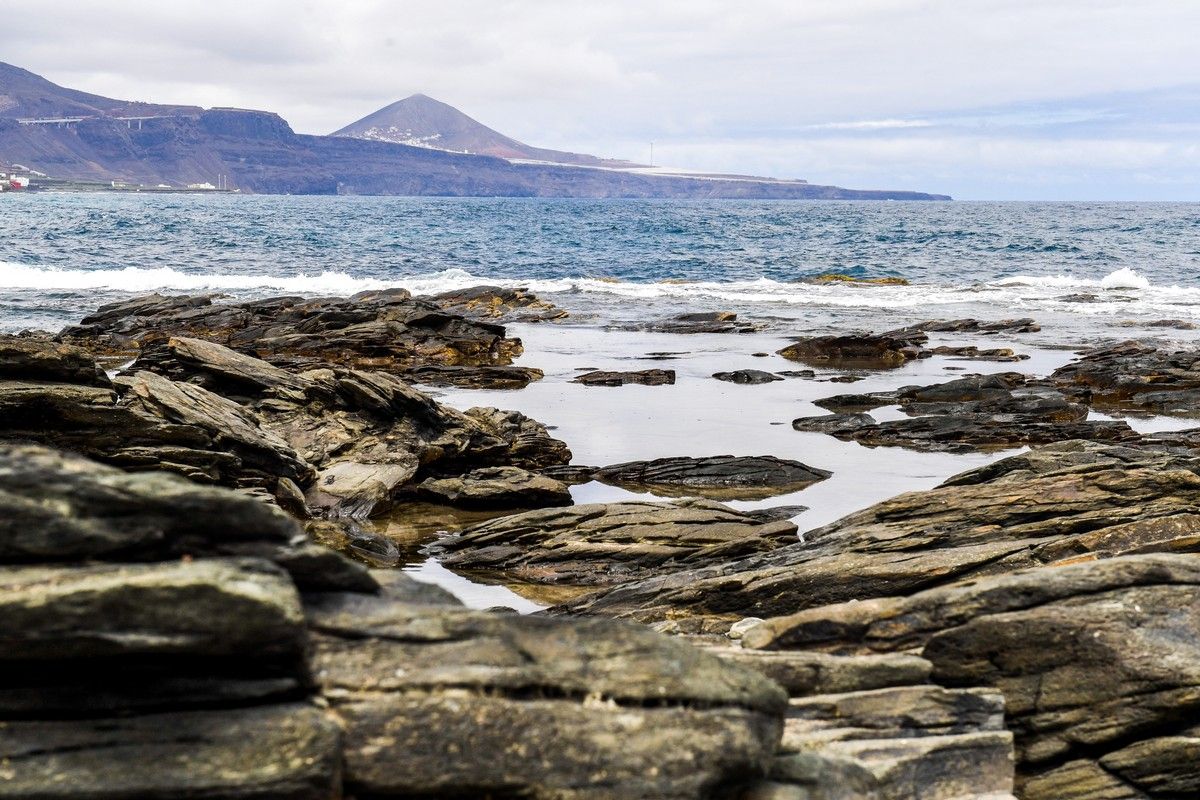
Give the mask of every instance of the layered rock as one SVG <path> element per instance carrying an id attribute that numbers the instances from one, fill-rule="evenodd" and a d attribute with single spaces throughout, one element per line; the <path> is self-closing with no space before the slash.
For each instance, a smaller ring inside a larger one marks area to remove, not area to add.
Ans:
<path id="1" fill-rule="evenodd" d="M 675 370 L 649 369 L 638 371 L 611 371 L 595 370 L 586 372 L 577 376 L 572 382 L 590 386 L 619 386 L 629 384 L 638 384 L 651 386 L 658 385 L 674 385 L 676 375 Z"/>
<path id="2" fill-rule="evenodd" d="M 695 312 L 680 314 L 670 318 L 629 326 L 634 329 L 679 334 L 732 333 L 750 333 L 762 329 L 759 324 L 738 319 L 738 314 L 728 311 L 716 311 L 714 312 Z"/>
<path id="3" fill-rule="evenodd" d="M 1183 796 L 1200 783 L 1200 771 L 1194 758 L 1195 714 L 1200 702 L 1200 677 L 1194 645 L 1200 638 L 1200 559 L 1190 555 L 1153 554 L 1125 556 L 981 578 L 915 594 L 818 608 L 763 623 L 744 636 L 748 645 L 773 648 L 808 648 L 841 653 L 918 651 L 933 664 L 933 679 L 947 686 L 992 686 L 1005 696 L 1007 725 L 1016 737 L 1019 796 L 1032 800 L 1055 798 Z"/>
<path id="4" fill-rule="evenodd" d="M 653 575 L 683 570 L 704 564 L 723 562 L 750 553 L 774 550 L 793 540 L 797 526 L 784 520 L 762 520 L 710 501 L 687 500 L 674 503 L 631 502 L 581 505 L 563 509 L 533 511 L 484 522 L 438 542 L 438 548 L 447 554 L 441 562 L 454 569 L 495 572 L 525 582 L 599 586 L 612 585 Z"/>
<path id="5" fill-rule="evenodd" d="M 635 490 L 670 496 L 698 495 L 718 499 L 758 499 L 800 490 L 830 477 L 832 473 L 797 461 L 777 458 L 773 456 L 738 456 L 723 455 L 707 457 L 674 457 L 622 463 L 599 468 L 592 472 L 593 479 Z"/>
<path id="6" fill-rule="evenodd" d="M 756 385 L 784 380 L 782 377 L 766 371 L 750 369 L 745 369 L 733 371 L 713 373 L 712 377 L 718 380 L 739 384 Z"/>
<path id="7" fill-rule="evenodd" d="M 568 487 L 559 481 L 515 467 L 494 467 L 475 470 L 460 476 L 427 479 L 417 486 L 416 491 L 423 498 L 453 506 L 472 509 L 534 508 L 571 505 L 573 501 Z"/>
<path id="8" fill-rule="evenodd" d="M 1168 449 L 1134 448 L 1075 441 L 1051 445 L 955 476 L 933 490 L 903 494 L 805 534 L 804 541 L 738 560 L 631 583 L 569 603 L 559 611 L 608 614 L 651 620 L 689 615 L 719 619 L 774 616 L 837 602 L 909 593 L 961 579 L 1076 559 L 1158 551 L 1192 552 L 1200 548 L 1196 513 L 1200 505 L 1200 459 Z"/>
<path id="9" fill-rule="evenodd" d="M 562 319 L 568 316 L 567 311 L 537 297 L 526 288 L 505 288 L 493 286 L 478 286 L 465 289 L 451 290 L 423 298 L 442 309 L 472 319 L 506 322 L 540 322 Z"/>
<path id="10" fill-rule="evenodd" d="M 973 375 L 933 385 L 904 387 L 892 392 L 879 392 L 861 395 L 842 395 L 815 401 L 821 407 L 839 410 L 866 409 L 895 404 L 912 419 L 877 421 L 868 415 L 799 418 L 792 423 L 795 429 L 805 431 L 821 430 L 844 440 L 852 440 L 868 446 L 899 446 L 917 450 L 959 452 L 1000 449 L 1074 439 L 1122 442 L 1140 438 L 1126 423 L 1119 421 L 1087 421 L 1088 408 L 1051 387 L 1034 384 L 1018 372 L 987 375 Z"/>
<path id="11" fill-rule="evenodd" d="M 0 575 L 0 672 L 0 797 L 57 799 L 194 797 L 317 800 L 343 797 L 481 796 L 702 798 L 734 790 L 761 777 L 779 741 L 785 694 L 756 673 L 645 629 L 615 621 L 536 619 L 462 609 L 444 594 L 395 572 L 356 591 L 327 583 L 307 593 L 282 558 L 225 556 L 229 546 L 287 538 L 299 530 L 276 510 L 227 489 L 200 487 L 161 472 L 133 475 L 40 448 L 0 445 Z"/>
<path id="12" fill-rule="evenodd" d="M 792 344 L 778 351 L 783 358 L 819 367 L 884 369 L 898 367 L 909 361 L 929 355 L 922 347 L 928 340 L 927 335 L 920 330 L 904 329 L 879 334 L 867 333 L 797 337 Z"/>
<path id="13" fill-rule="evenodd" d="M 238 303 L 215 303 L 212 296 L 146 296 L 104 306 L 61 334 L 64 341 L 82 345 L 95 353 L 129 353 L 150 342 L 172 335 L 209 340 L 289 368 L 331 365 L 398 372 L 422 364 L 469 365 L 508 364 L 523 351 L 519 340 L 506 338 L 504 328 L 445 311 L 435 302 L 414 298 L 403 289 L 359 293 L 349 298 L 316 298 L 284 297 Z"/>
<path id="14" fill-rule="evenodd" d="M 1194 415 L 1200 411 L 1200 349 L 1167 349 L 1130 340 L 1117 345 L 1087 351 L 1076 361 L 1058 369 L 1050 377 L 1050 381 L 1067 393 L 1096 408 L 1180 415 Z"/>

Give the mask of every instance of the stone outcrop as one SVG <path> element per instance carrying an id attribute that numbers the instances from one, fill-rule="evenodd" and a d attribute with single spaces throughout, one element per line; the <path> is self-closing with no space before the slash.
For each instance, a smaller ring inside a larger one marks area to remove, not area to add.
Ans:
<path id="1" fill-rule="evenodd" d="M 364 292 L 349 298 L 317 298 L 283 297 L 237 303 L 216 303 L 213 296 L 148 296 L 106 305 L 59 335 L 66 342 L 80 345 L 97 354 L 123 354 L 136 352 L 144 344 L 173 335 L 209 340 L 291 369 L 333 365 L 398 373 L 416 365 L 506 365 L 523 351 L 519 340 L 506 338 L 503 327 L 446 311 L 435 302 L 412 297 L 405 289 Z"/>
<path id="2" fill-rule="evenodd" d="M 800 490 L 830 477 L 832 473 L 797 461 L 777 458 L 773 456 L 738 456 L 723 455 L 706 457 L 673 457 L 611 465 L 596 469 L 592 474 L 593 479 L 638 491 L 647 491 L 658 495 L 677 496 L 697 495 L 717 499 L 759 499 Z"/>
<path id="3" fill-rule="evenodd" d="M 572 497 L 566 485 L 554 479 L 515 467 L 494 467 L 475 470 L 460 476 L 427 479 L 416 487 L 417 494 L 425 499 L 467 509 L 496 509 L 535 508 L 572 505 Z"/>
<path id="4" fill-rule="evenodd" d="M 713 563 L 723 563 L 738 556 L 776 549 L 795 539 L 796 525 L 782 520 L 762 520 L 710 501 L 687 500 L 674 503 L 633 502 L 579 505 L 568 508 L 533 511 L 484 522 L 438 542 L 437 547 L 446 554 L 441 563 L 454 569 L 494 572 L 525 582 L 604 586 Z"/>
<path id="5" fill-rule="evenodd" d="M 567 311 L 539 298 L 525 288 L 506 288 L 491 286 L 476 286 L 465 289 L 451 290 L 423 298 L 444 310 L 471 319 L 505 322 L 542 322 L 562 319 L 568 316 Z"/>
<path id="6" fill-rule="evenodd" d="M 440 590 L 421 586 L 397 571 L 377 583 L 361 568 L 326 550 L 325 575 L 340 562 L 366 577 L 364 585 L 304 584 L 272 546 L 299 538 L 299 527 L 274 508 L 227 489 L 198 486 L 165 472 L 131 474 L 42 448 L 0 444 L 0 576 L 0 796 L 43 800 L 201 797 L 243 800 L 493 796 L 706 798 L 734 791 L 763 777 L 779 741 L 786 694 L 759 673 L 639 626 L 611 620 L 530 619 L 513 614 L 465 610 Z"/>
<path id="7" fill-rule="evenodd" d="M 1120 442 L 1141 438 L 1123 421 L 1087 421 L 1088 408 L 1056 389 L 1032 382 L 1018 372 L 987 375 L 971 375 L 939 384 L 904 387 L 894 391 L 855 395 L 842 395 L 815 401 L 818 406 L 842 411 L 895 405 L 912 418 L 878 422 L 868 415 L 799 418 L 792 425 L 801 431 L 822 430 L 842 439 L 855 441 L 868 446 L 899 446 L 917 450 L 960 452 L 1001 449 L 1075 439 Z"/>
<path id="8" fill-rule="evenodd" d="M 1048 446 L 952 477 L 934 490 L 903 494 L 805 534 L 804 541 L 734 561 L 633 582 L 565 604 L 559 611 L 625 616 L 651 621 L 687 615 L 723 619 L 776 616 L 832 603 L 911 593 L 958 580 L 1079 559 L 1149 552 L 1194 552 L 1200 548 L 1196 513 L 1200 503 L 1200 458 L 1177 451 L 1073 441 Z"/>
<path id="9" fill-rule="evenodd" d="M 1156 554 L 1127 556 L 1021 571 L 958 583 L 912 595 L 816 608 L 765 622 L 744 634 L 747 645 L 774 648 L 805 648 L 845 654 L 917 651 L 933 665 L 932 679 L 947 686 L 989 686 L 1005 695 L 1007 726 L 1015 735 L 1019 796 L 1028 800 L 1107 797 L 1136 798 L 1184 796 L 1200 783 L 1200 770 L 1194 757 L 1195 714 L 1200 702 L 1200 677 L 1195 650 L 1200 637 L 1200 560 L 1192 555 Z"/>
<path id="10" fill-rule="evenodd" d="M 761 329 L 761 326 L 755 323 L 739 319 L 736 313 L 728 311 L 717 311 L 713 312 L 696 312 L 680 314 L 670 318 L 649 323 L 629 326 L 634 329 L 677 334 L 732 333 L 751 333 Z"/>
<path id="11" fill-rule="evenodd" d="M 638 384 L 651 386 L 660 385 L 671 385 L 675 383 L 676 374 L 674 370 L 650 369 L 630 372 L 594 370 L 586 372 L 577 376 L 572 382 L 590 386 L 619 386 L 629 384 Z"/>
<path id="12" fill-rule="evenodd" d="M 1082 402 L 1099 409 L 1193 416 L 1200 412 L 1200 349 L 1167 349 L 1130 340 L 1113 346 L 1086 351 L 1077 361 L 1057 369 L 1049 378 L 1053 384 Z"/>
<path id="13" fill-rule="evenodd" d="M 923 346 L 928 340 L 927 334 L 918 330 L 904 329 L 879 334 L 867 333 L 797 337 L 792 344 L 778 351 L 779 356 L 815 367 L 882 369 L 898 367 L 910 361 L 928 355 Z"/>

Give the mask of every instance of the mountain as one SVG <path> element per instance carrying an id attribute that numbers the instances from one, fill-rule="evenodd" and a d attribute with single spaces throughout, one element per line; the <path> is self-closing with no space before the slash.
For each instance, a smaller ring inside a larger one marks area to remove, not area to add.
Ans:
<path id="1" fill-rule="evenodd" d="M 558 163 L 580 166 L 625 168 L 639 166 L 630 162 L 535 147 L 508 137 L 486 126 L 450 105 L 421 94 L 414 95 L 391 104 L 335 132 L 331 135 L 417 146 L 460 153 L 486 155 L 508 159 Z"/>
<path id="2" fill-rule="evenodd" d="M 61 87 L 29 71 L 0 62 L 0 116 L 16 118 L 63 118 L 100 115 L 125 116 L 148 116 L 199 112 L 201 108 L 193 106 L 174 106 L 117 100 Z"/>
<path id="3" fill-rule="evenodd" d="M 652 174 L 635 169 L 591 168 L 594 163 L 545 162 L 571 155 L 529 148 L 538 163 L 523 163 L 492 155 L 458 153 L 424 146 L 342 136 L 297 135 L 282 117 L 267 111 L 142 103 L 106 98 L 61 87 L 25 70 L 0 63 L 0 163 L 18 164 L 57 178 L 183 187 L 194 183 L 214 183 L 223 175 L 229 187 L 252 193 L 619 198 L 872 199 L 941 200 L 949 197 L 909 191 L 853 190 L 794 181 L 718 176 Z M 452 110 L 448 119 L 472 123 L 461 131 L 472 135 L 475 149 L 485 142 L 524 147 Z M 431 109 L 427 122 L 446 112 L 426 98 L 415 105 Z"/>

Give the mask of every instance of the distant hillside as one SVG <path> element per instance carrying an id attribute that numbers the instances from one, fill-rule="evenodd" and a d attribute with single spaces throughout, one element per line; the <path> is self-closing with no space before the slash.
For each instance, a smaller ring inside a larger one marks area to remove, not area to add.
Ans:
<path id="1" fill-rule="evenodd" d="M 486 155 L 509 159 L 539 161 L 595 167 L 629 167 L 640 166 L 630 162 L 531 146 L 499 133 L 451 106 L 422 94 L 415 94 L 387 106 L 335 132 L 331 135 L 410 145 L 461 153 Z"/>
<path id="2" fill-rule="evenodd" d="M 0 116 L 16 118 L 56 118 L 100 115 L 123 116 L 147 116 L 165 114 L 199 113 L 202 109 L 195 106 L 178 106 L 116 100 L 59 86 L 29 71 L 0 62 Z"/>
<path id="3" fill-rule="evenodd" d="M 223 108 L 208 109 L 129 102 L 66 89 L 22 69 L 0 63 L 0 163 L 20 164 L 56 178 L 182 187 L 195 183 L 216 183 L 220 175 L 228 187 L 254 193 L 616 198 L 875 199 L 940 200 L 946 196 L 904 191 L 853 190 L 791 181 L 715 176 L 660 175 L 621 169 L 624 163 L 531 148 L 495 133 L 444 105 L 424 98 L 415 104 L 430 113 L 423 125 L 441 125 L 456 121 L 474 153 L 484 145 L 503 148 L 507 156 L 462 153 L 367 138 L 297 135 L 283 118 L 270 112 Z M 523 159 L 552 163 L 513 163 L 514 151 Z"/>

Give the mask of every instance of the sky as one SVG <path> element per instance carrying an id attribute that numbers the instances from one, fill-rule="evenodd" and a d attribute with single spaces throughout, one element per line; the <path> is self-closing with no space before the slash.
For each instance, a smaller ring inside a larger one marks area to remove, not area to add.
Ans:
<path id="1" fill-rule="evenodd" d="M 703 170 L 792 177 L 859 188 L 901 188 L 953 194 L 958 199 L 1200 200 L 1200 2 L 1193 0 L 823 0 L 441 0 L 435 2 L 232 0 L 0 0 L 0 58 L 66 86 L 122 99 L 257 108 L 279 112 L 300 133 L 326 133 L 417 91 L 450 103 L 493 128 L 534 145 L 645 161 L 653 141 L 655 164 Z"/>

